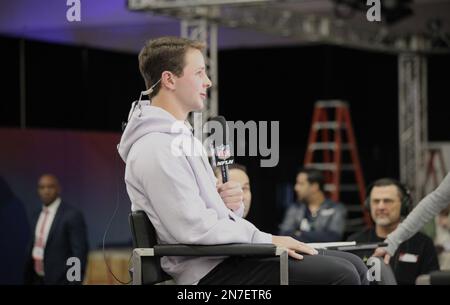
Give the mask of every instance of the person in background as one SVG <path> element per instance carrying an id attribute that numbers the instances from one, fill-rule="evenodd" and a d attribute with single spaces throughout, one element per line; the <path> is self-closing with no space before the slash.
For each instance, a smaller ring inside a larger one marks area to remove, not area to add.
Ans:
<path id="1" fill-rule="evenodd" d="M 279 234 L 290 236 L 302 242 L 330 242 L 342 240 L 345 228 L 346 213 L 346 209 L 343 204 L 334 202 L 326 197 L 324 187 L 325 182 L 324 177 L 321 171 L 313 169 L 301 169 L 298 173 L 296 178 L 295 191 L 297 195 L 298 201 L 290 206 L 280 226 Z"/>
<path id="2" fill-rule="evenodd" d="M 412 204 L 409 192 L 405 186 L 395 179 L 389 178 L 383 178 L 375 181 L 368 189 L 369 196 L 366 200 L 365 204 L 370 213 L 375 226 L 358 233 L 351 235 L 347 240 L 361 243 L 368 243 L 381 242 L 398 227 L 401 221 L 408 213 Z M 417 277 L 422 274 L 426 274 L 439 269 L 437 254 L 432 240 L 424 234 L 419 232 L 406 241 L 402 243 L 394 254 L 393 258 L 390 263 L 398 284 L 409 285 L 414 285 Z M 372 250 L 367 251 L 359 251 L 358 253 L 365 261 L 372 254 Z"/>
<path id="3" fill-rule="evenodd" d="M 388 264 L 391 258 L 398 249 L 399 245 L 410 238 L 419 231 L 422 227 L 436 216 L 450 204 L 450 173 L 447 173 L 447 175 L 435 190 L 422 199 L 406 218 L 397 228 L 388 235 L 385 241 L 388 245 L 387 247 L 378 247 L 372 255 L 379 257 L 383 257 L 386 264 Z"/>
<path id="4" fill-rule="evenodd" d="M 88 250 L 87 231 L 85 221 L 82 214 L 79 210 L 63 201 L 60 196 L 61 189 L 57 177 L 51 174 L 44 174 L 39 178 L 38 185 L 38 193 L 42 203 L 42 207 L 34 216 L 32 222 L 32 242 L 29 248 L 28 257 L 25 272 L 25 284 L 82 284 L 84 273 L 86 266 Z M 71 266 L 78 266 L 68 259 L 75 258 L 79 263 L 79 270 L 74 270 L 68 277 L 68 271 Z"/>

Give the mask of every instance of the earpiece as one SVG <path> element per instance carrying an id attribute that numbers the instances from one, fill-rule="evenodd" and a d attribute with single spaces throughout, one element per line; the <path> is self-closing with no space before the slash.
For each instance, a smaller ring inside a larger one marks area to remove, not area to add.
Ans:
<path id="1" fill-rule="evenodd" d="M 134 101 L 132 104 L 132 106 L 128 116 L 127 122 L 122 122 L 122 131 L 124 131 L 135 109 L 135 107 L 139 105 L 140 108 L 139 102 L 140 104 L 143 95 L 145 95 L 149 96 L 154 90 L 154 89 L 158 84 L 161 80 L 161 77 L 157 82 L 148 89 L 144 91 L 141 91 L 140 96 L 138 101 Z"/>
<path id="2" fill-rule="evenodd" d="M 141 91 L 141 95 L 150 95 L 154 90 L 154 89 L 158 84 L 161 80 L 161 77 L 157 82 L 148 89 L 144 91 Z"/>
<path id="3" fill-rule="evenodd" d="M 153 91 L 153 87 L 152 87 L 147 90 L 141 92 L 142 95 L 150 95 Z"/>

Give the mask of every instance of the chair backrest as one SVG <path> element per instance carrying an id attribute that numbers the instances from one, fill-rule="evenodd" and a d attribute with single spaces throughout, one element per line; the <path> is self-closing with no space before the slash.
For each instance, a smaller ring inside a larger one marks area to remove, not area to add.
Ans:
<path id="1" fill-rule="evenodd" d="M 144 211 L 140 210 L 141 211 L 135 211 L 129 214 L 129 222 L 132 234 L 134 248 L 153 248 L 157 244 L 156 231 L 148 217 Z M 155 284 L 172 279 L 162 270 L 159 257 L 142 257 L 142 284 Z"/>

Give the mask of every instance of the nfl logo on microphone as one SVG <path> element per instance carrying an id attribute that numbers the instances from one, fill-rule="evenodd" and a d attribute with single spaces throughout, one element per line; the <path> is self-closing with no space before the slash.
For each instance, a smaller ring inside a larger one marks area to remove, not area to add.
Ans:
<path id="1" fill-rule="evenodd" d="M 217 162 L 217 166 L 223 165 L 225 164 L 229 165 L 233 163 L 233 159 L 229 157 L 231 157 L 231 153 L 229 145 L 220 145 L 215 148 L 216 155 L 216 159 L 221 160 Z"/>

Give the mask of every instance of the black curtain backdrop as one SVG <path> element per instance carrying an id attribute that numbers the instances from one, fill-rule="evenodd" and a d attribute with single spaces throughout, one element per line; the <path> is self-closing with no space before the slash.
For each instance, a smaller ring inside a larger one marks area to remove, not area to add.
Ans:
<path id="1" fill-rule="evenodd" d="M 229 121 L 280 121 L 280 156 L 278 166 L 273 168 L 261 168 L 259 157 L 241 157 L 236 160 L 248 166 L 253 192 L 253 205 L 249 217 L 260 229 L 275 233 L 283 212 L 279 205 L 279 194 L 294 182 L 296 171 L 303 161 L 311 122 L 314 103 L 319 100 L 340 99 L 349 103 L 364 176 L 367 183 L 382 176 L 399 177 L 397 59 L 395 55 L 330 46 L 312 46 L 226 50 L 219 52 L 219 112 Z M 137 98 L 144 85 L 138 70 L 137 54 L 130 54 L 72 46 L 66 46 L 26 40 L 25 45 L 26 99 L 26 127 L 121 132 L 121 122 L 126 119 L 131 102 Z M 429 56 L 428 76 L 429 106 L 429 140 L 434 141 L 450 141 L 450 134 L 445 126 L 449 119 L 450 56 L 446 55 Z M 20 127 L 20 98 L 19 39 L 0 36 L 0 77 L 2 92 L 0 107 L 0 127 Z"/>

